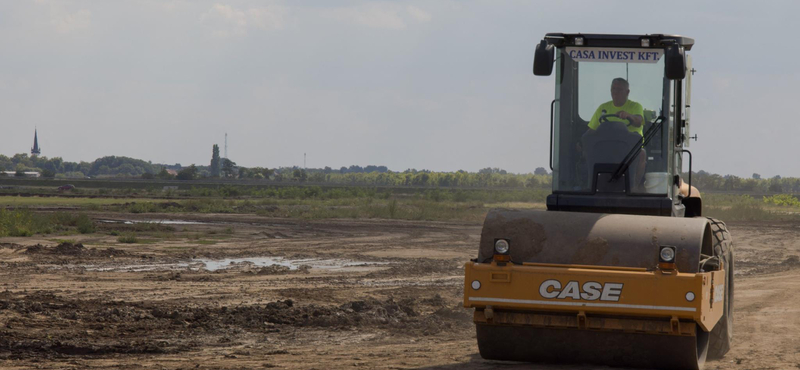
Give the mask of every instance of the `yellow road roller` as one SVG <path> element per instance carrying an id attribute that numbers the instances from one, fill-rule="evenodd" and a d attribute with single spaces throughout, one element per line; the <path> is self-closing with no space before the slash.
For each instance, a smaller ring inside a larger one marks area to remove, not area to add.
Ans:
<path id="1" fill-rule="evenodd" d="M 546 199 L 547 210 L 496 209 L 489 212 L 484 222 L 477 258 L 465 264 L 464 307 L 473 309 L 479 350 L 484 359 L 554 363 L 571 363 L 659 369 L 701 369 L 707 358 L 722 358 L 731 346 L 733 323 L 734 264 L 732 240 L 724 222 L 703 216 L 700 192 L 691 185 L 690 119 L 692 66 L 689 54 L 695 40 L 683 36 L 659 34 L 625 35 L 548 33 L 535 47 L 533 71 L 536 76 L 554 76 L 555 98 L 550 104 L 550 167 L 552 171 L 552 193 Z"/>

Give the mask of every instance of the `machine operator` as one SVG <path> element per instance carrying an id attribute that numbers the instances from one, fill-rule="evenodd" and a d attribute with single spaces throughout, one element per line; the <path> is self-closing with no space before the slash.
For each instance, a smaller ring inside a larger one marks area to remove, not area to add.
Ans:
<path id="1" fill-rule="evenodd" d="M 608 121 L 613 122 L 621 122 L 625 123 L 629 132 L 634 132 L 643 137 L 644 110 L 640 103 L 628 99 L 630 91 L 628 81 L 623 77 L 613 78 L 610 89 L 612 100 L 602 104 L 598 107 L 587 125 L 592 131 L 597 130 L 601 123 Z M 646 153 L 643 147 L 633 168 L 636 174 L 633 185 L 639 191 L 643 183 L 646 164 Z M 578 151 L 582 152 L 582 148 L 580 143 L 576 143 Z"/>
<path id="2" fill-rule="evenodd" d="M 614 78 L 612 82 L 610 91 L 612 100 L 602 104 L 598 107 L 588 124 L 591 129 L 596 130 L 601 122 L 600 120 L 604 115 L 608 121 L 618 121 L 627 122 L 628 130 L 643 136 L 643 108 L 641 104 L 628 99 L 630 91 L 628 81 L 623 78 Z"/>

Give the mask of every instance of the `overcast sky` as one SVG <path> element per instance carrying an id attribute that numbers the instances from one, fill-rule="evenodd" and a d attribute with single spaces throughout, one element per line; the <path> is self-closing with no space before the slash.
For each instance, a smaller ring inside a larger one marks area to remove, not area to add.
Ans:
<path id="1" fill-rule="evenodd" d="M 105 155 L 129 156 L 160 163 L 209 164 L 212 144 L 223 146 L 227 131 L 229 157 L 240 165 L 272 167 L 303 165 L 303 153 L 307 153 L 309 167 L 381 164 L 400 171 L 410 168 L 450 171 L 498 167 L 523 174 L 548 165 L 549 105 L 554 93 L 553 79 L 532 76 L 531 68 L 534 46 L 548 32 L 621 33 L 671 33 L 695 37 L 692 131 L 700 140 L 691 144 L 695 168 L 722 174 L 800 177 L 800 123 L 797 116 L 800 49 L 797 2 L 658 2 L 542 1 L 6 1 L 0 2 L 0 154 L 10 155 L 31 150 L 34 127 L 38 127 L 43 156 L 90 161 Z"/>

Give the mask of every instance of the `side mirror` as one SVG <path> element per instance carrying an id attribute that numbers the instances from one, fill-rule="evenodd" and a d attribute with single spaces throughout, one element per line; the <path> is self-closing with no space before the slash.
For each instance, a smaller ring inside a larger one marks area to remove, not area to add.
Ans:
<path id="1" fill-rule="evenodd" d="M 681 80 L 685 78 L 686 74 L 686 60 L 683 48 L 677 45 L 673 45 L 666 49 L 665 58 L 665 74 L 668 79 L 673 80 Z"/>
<path id="2" fill-rule="evenodd" d="M 555 56 L 555 47 L 543 40 L 536 46 L 534 55 L 533 72 L 535 76 L 548 76 L 552 73 Z"/>

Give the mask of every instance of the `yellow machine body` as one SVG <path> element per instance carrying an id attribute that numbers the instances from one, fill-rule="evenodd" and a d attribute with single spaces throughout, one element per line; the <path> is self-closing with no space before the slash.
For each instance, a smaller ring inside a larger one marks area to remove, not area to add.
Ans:
<path id="1" fill-rule="evenodd" d="M 474 319 L 476 323 L 541 326 L 595 330 L 627 331 L 654 334 L 693 335 L 696 322 L 704 331 L 710 331 L 723 314 L 725 270 L 702 273 L 684 273 L 674 270 L 647 270 L 643 268 L 624 268 L 526 263 L 520 265 L 470 262 L 465 266 L 464 307 L 475 309 Z"/>

